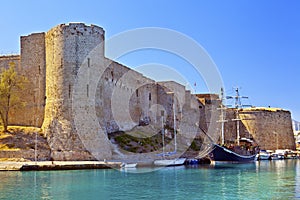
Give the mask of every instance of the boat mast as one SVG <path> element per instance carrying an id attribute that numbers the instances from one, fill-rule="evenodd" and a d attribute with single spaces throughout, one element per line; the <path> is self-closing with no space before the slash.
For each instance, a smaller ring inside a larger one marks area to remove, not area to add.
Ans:
<path id="1" fill-rule="evenodd" d="M 224 113 L 224 109 L 226 109 L 224 105 L 223 106 L 224 93 L 223 88 L 221 88 L 220 105 L 221 114 L 221 118 L 219 122 L 221 122 L 221 145 L 224 145 L 225 143 L 224 128 L 224 123 L 228 120 L 223 119 L 225 118 Z"/>
<path id="2" fill-rule="evenodd" d="M 237 133 L 237 145 L 240 145 L 240 126 L 239 122 L 241 119 L 239 117 L 239 109 L 242 107 L 241 102 L 241 98 L 247 98 L 249 97 L 241 96 L 240 96 L 238 87 L 236 88 L 235 89 L 236 95 L 234 96 L 229 96 L 226 98 L 231 99 L 235 99 L 235 110 L 236 118 L 232 120 L 235 121 L 237 121 L 236 127 Z"/>
<path id="3" fill-rule="evenodd" d="M 238 87 L 234 90 L 236 91 L 235 102 L 236 115 L 236 119 L 235 119 L 237 122 L 236 129 L 237 127 L 237 144 L 239 147 L 240 143 L 240 125 L 239 123 L 241 119 L 239 117 L 239 109 L 242 107 L 241 102 L 241 98 L 247 98 L 249 97 L 241 96 L 240 96 Z"/>
<path id="4" fill-rule="evenodd" d="M 238 111 L 240 107 L 241 103 L 240 101 L 240 97 L 238 87 L 234 90 L 236 91 L 235 102 L 236 113 L 236 117 L 237 125 L 236 123 L 237 135 L 237 144 L 239 147 L 240 143 L 240 136 L 239 123 L 239 119 L 240 121 Z"/>
<path id="5" fill-rule="evenodd" d="M 175 154 L 177 151 L 177 141 L 176 126 L 176 104 L 175 99 L 176 101 L 175 92 L 167 92 L 167 94 L 169 94 L 173 95 L 173 121 L 174 137 L 174 144 L 175 142 L 174 149 Z"/>
<path id="6" fill-rule="evenodd" d="M 175 96 L 174 94 L 173 103 L 173 114 L 174 112 L 173 116 L 174 120 L 173 118 L 174 122 L 174 136 L 175 150 L 175 154 L 177 151 L 177 143 L 176 128 L 176 115 L 175 117 L 176 113 L 176 109 L 175 100 Z"/>
<path id="7" fill-rule="evenodd" d="M 164 128 L 164 112 L 162 109 L 161 113 L 161 117 L 162 127 L 161 133 L 162 131 L 162 146 L 163 154 L 162 154 L 164 158 L 165 154 L 164 145 L 164 131 L 165 133 Z"/>

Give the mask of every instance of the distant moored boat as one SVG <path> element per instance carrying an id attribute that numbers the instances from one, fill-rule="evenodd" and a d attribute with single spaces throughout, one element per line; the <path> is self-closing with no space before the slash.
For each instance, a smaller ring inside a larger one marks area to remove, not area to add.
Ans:
<path id="1" fill-rule="evenodd" d="M 184 165 L 184 164 L 186 160 L 186 158 L 178 158 L 176 159 L 166 159 L 156 160 L 154 161 L 154 165 L 159 166 L 177 166 Z"/>
<path id="2" fill-rule="evenodd" d="M 265 150 L 260 150 L 258 156 L 258 160 L 270 160 L 271 158 L 271 156 L 270 158 L 271 154 Z"/>

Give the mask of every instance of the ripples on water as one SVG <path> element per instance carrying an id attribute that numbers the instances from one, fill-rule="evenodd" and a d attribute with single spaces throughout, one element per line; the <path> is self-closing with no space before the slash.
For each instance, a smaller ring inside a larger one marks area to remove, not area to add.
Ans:
<path id="1" fill-rule="evenodd" d="M 0 178 L 1 182 L 0 187 L 0 199 L 98 199 L 186 199 L 289 199 L 300 199 L 300 160 L 281 160 L 277 161 L 262 161 L 251 164 L 239 165 L 235 165 L 213 166 L 203 165 L 195 167 L 175 167 L 163 168 L 159 170 L 145 169 L 138 169 L 134 170 L 130 173 L 125 171 L 111 170 L 85 170 L 63 171 L 21 172 L 0 172 Z"/>

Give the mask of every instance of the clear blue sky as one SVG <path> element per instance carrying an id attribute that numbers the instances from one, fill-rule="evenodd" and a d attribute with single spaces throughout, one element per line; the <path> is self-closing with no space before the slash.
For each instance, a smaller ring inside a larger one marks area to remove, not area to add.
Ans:
<path id="1" fill-rule="evenodd" d="M 0 23 L 1 28 L 0 37 L 0 54 L 19 53 L 19 37 L 34 32 L 44 32 L 60 23 L 77 22 L 82 22 L 99 25 L 105 29 L 107 38 L 126 30 L 145 27 L 161 27 L 176 30 L 192 38 L 204 47 L 216 64 L 222 76 L 227 94 L 233 95 L 233 87 L 239 86 L 243 95 L 249 96 L 248 102 L 256 106 L 264 106 L 279 107 L 290 110 L 294 119 L 300 120 L 300 96 L 299 85 L 300 63 L 300 1 L 294 0 L 287 1 L 267 0 L 251 0 L 199 1 L 154 1 L 142 1 L 138 0 L 122 1 L 94 1 L 86 0 L 79 3 L 75 1 L 18 1 L 13 0 L 1 2 Z M 134 68 L 144 63 L 154 62 L 169 65 L 174 65 L 177 71 L 181 72 L 183 67 L 188 64 L 181 60 L 171 59 L 169 55 L 145 52 L 138 52 L 119 61 Z M 197 93 L 206 92 L 203 81 L 192 73 L 184 75 L 190 83 L 197 82 Z"/>

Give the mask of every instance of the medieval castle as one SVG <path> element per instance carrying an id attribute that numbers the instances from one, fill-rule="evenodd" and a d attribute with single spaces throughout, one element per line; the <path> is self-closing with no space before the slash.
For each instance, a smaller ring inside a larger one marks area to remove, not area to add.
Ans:
<path id="1" fill-rule="evenodd" d="M 103 28 L 93 25 L 86 25 L 82 23 L 72 23 L 68 24 L 61 24 L 44 33 L 34 33 L 30 35 L 21 37 L 21 55 L 10 55 L 0 56 L 0 68 L 8 67 L 10 63 L 15 63 L 18 73 L 26 76 L 29 81 L 22 97 L 26 102 L 26 106 L 20 110 L 11 110 L 9 124 L 14 125 L 42 127 L 51 150 L 51 157 L 55 160 L 89 160 L 96 159 L 100 160 L 112 158 L 113 152 L 108 134 L 121 130 L 127 131 L 139 126 L 152 126 L 159 130 L 163 123 L 171 127 L 175 124 L 180 133 L 191 138 L 201 134 L 199 127 L 208 131 L 217 140 L 219 136 L 219 127 L 216 122 L 219 114 L 217 108 L 220 102 L 216 95 L 199 94 L 195 96 L 183 86 L 173 81 L 159 82 L 154 81 L 131 69 L 105 57 L 104 41 L 105 36 Z M 291 116 L 290 112 L 280 109 L 258 108 L 249 108 L 241 111 L 241 137 L 251 135 L 260 146 L 265 149 L 287 148 L 294 149 L 295 145 L 293 136 Z M 226 141 L 234 140 L 235 128 L 234 123 L 225 123 Z M 234 112 L 228 108 L 226 115 L 234 117 Z M 242 120 L 248 118 L 253 120 Z"/>

